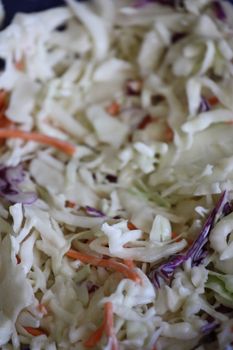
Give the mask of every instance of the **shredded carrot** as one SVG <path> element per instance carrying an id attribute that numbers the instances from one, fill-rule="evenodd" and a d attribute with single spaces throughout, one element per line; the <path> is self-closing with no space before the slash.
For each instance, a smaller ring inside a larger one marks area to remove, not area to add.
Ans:
<path id="1" fill-rule="evenodd" d="M 170 127 L 170 126 L 167 125 L 164 136 L 164 140 L 168 143 L 172 142 L 174 137 L 174 135 L 173 131 Z"/>
<path id="2" fill-rule="evenodd" d="M 16 256 L 17 264 L 20 264 L 21 263 L 21 259 L 19 255 L 17 253 Z"/>
<path id="3" fill-rule="evenodd" d="M 23 57 L 19 60 L 14 62 L 14 65 L 16 69 L 20 71 L 24 71 L 25 69 L 25 58 Z"/>
<path id="4" fill-rule="evenodd" d="M 95 345 L 99 342 L 103 335 L 105 327 L 104 323 L 98 328 L 97 329 L 97 330 L 90 335 L 88 339 L 84 342 L 84 346 L 88 348 L 93 348 L 91 347 L 97 346 Z"/>
<path id="5" fill-rule="evenodd" d="M 113 335 L 113 306 L 111 302 L 108 302 L 104 304 L 104 312 L 105 328 L 106 334 L 109 338 L 110 337 Z"/>
<path id="6" fill-rule="evenodd" d="M 207 98 L 207 100 L 210 106 L 214 106 L 218 104 L 219 103 L 219 99 L 215 96 L 211 96 Z"/>
<path id="7" fill-rule="evenodd" d="M 0 128 L 4 128 L 8 127 L 14 123 L 10 120 L 9 120 L 5 114 L 6 108 L 7 110 L 8 102 L 8 94 L 6 90 L 0 90 Z M 1 145 L 3 143 L 1 142 L 0 142 Z M 3 142 L 4 144 L 4 141 Z"/>
<path id="8" fill-rule="evenodd" d="M 70 249 L 66 254 L 68 257 L 75 260 L 79 260 L 84 263 L 90 264 L 95 266 L 99 266 L 112 269 L 117 271 L 121 273 L 127 278 L 131 279 L 137 283 L 141 283 L 142 282 L 140 277 L 136 272 L 125 265 L 124 264 L 111 259 L 100 258 L 76 251 L 77 250 Z"/>
<path id="9" fill-rule="evenodd" d="M 28 327 L 24 327 L 25 331 L 32 335 L 33 336 L 47 335 L 47 332 L 41 328 Z"/>
<path id="10" fill-rule="evenodd" d="M 8 97 L 8 92 L 7 94 L 6 90 L 0 90 L 0 113 L 5 112 L 6 107 L 7 109 Z"/>
<path id="11" fill-rule="evenodd" d="M 41 143 L 41 144 L 45 144 L 56 148 L 60 150 L 69 155 L 73 155 L 74 154 L 76 149 L 75 146 L 65 141 L 46 135 L 35 132 L 29 132 L 23 131 L 16 129 L 0 129 L 0 139 L 17 138 L 19 138 L 25 140 L 29 140 Z"/>
<path id="12" fill-rule="evenodd" d="M 125 265 L 131 269 L 134 269 L 135 268 L 135 264 L 134 264 L 133 260 L 129 259 L 124 259 L 123 261 Z"/>
<path id="13" fill-rule="evenodd" d="M 150 115 L 146 115 L 138 125 L 137 127 L 140 131 L 141 130 L 145 129 L 148 125 L 152 123 L 153 120 L 151 116 Z"/>
<path id="14" fill-rule="evenodd" d="M 127 226 L 129 230 L 136 230 L 137 228 L 132 222 L 128 221 Z"/>
<path id="15" fill-rule="evenodd" d="M 0 114 L 0 128 L 8 128 L 10 126 L 14 124 L 12 121 L 7 118 L 4 114 Z"/>
<path id="16" fill-rule="evenodd" d="M 113 306 L 111 302 L 107 302 L 104 306 L 104 317 L 105 331 L 108 338 L 110 339 L 111 343 L 111 350 L 118 350 L 118 344 L 116 336 L 114 332 L 114 327 L 113 310 Z"/>
<path id="17" fill-rule="evenodd" d="M 96 346 L 102 337 L 104 332 L 105 332 L 107 337 L 111 340 L 111 350 L 118 350 L 118 344 L 116 336 L 114 333 L 114 327 L 113 310 L 113 306 L 111 302 L 108 302 L 104 304 L 104 318 L 103 322 L 100 327 L 97 328 L 88 338 L 84 343 L 84 346 L 88 348 L 92 348 L 92 347 Z"/>
<path id="18" fill-rule="evenodd" d="M 111 102 L 113 103 L 106 108 L 107 113 L 111 115 L 111 116 L 115 116 L 119 114 L 120 112 L 120 105 L 116 102 Z"/>
<path id="19" fill-rule="evenodd" d="M 72 208 L 74 208 L 76 204 L 74 204 L 76 203 L 71 201 L 67 200 L 65 202 L 65 207 Z"/>
<path id="20" fill-rule="evenodd" d="M 177 241 L 177 242 L 181 241 L 181 237 L 179 237 L 179 236 L 176 232 L 172 232 L 171 237 L 173 239 Z"/>

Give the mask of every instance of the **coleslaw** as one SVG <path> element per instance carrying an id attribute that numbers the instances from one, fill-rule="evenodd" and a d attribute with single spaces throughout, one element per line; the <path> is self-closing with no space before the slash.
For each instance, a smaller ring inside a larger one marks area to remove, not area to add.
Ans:
<path id="1" fill-rule="evenodd" d="M 233 349 L 233 69 L 233 6 L 224 1 L 200 0 L 169 1 L 157 0 L 94 0 L 86 3 L 66 0 L 66 6 L 30 14 L 18 13 L 9 26 L 0 32 L 0 339 L 1 350 L 92 350 L 176 350 Z M 0 17 L 4 18 L 4 7 L 0 5 Z"/>

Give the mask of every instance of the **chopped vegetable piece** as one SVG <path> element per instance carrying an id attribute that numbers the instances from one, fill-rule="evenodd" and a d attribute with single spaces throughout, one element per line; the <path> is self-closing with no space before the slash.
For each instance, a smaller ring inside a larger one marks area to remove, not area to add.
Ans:
<path id="1" fill-rule="evenodd" d="M 157 269 L 151 272 L 150 277 L 157 287 L 159 285 L 158 278 L 155 278 L 156 273 L 157 274 L 169 280 L 173 275 L 177 267 L 181 265 L 190 258 L 192 259 L 192 265 L 199 264 L 205 256 L 204 248 L 207 242 L 208 242 L 208 238 L 212 228 L 217 215 L 221 215 L 226 204 L 226 199 L 227 195 L 224 191 L 219 200 L 207 219 L 202 229 L 197 238 L 186 252 L 182 254 L 177 255 L 172 258 L 168 262 L 164 263 Z"/>
<path id="2" fill-rule="evenodd" d="M 140 130 L 142 130 L 146 128 L 147 126 L 153 122 L 153 118 L 149 115 L 146 115 L 140 123 L 139 123 L 137 128 Z"/>
<path id="3" fill-rule="evenodd" d="M 89 206 L 86 206 L 85 209 L 87 214 L 91 215 L 89 216 L 98 217 L 105 217 L 106 215 L 101 211 Z"/>
<path id="4" fill-rule="evenodd" d="M 216 96 L 212 96 L 207 98 L 207 103 L 212 107 L 217 105 L 218 103 L 219 105 L 219 100 Z"/>
<path id="5" fill-rule="evenodd" d="M 222 21 L 226 20 L 227 16 L 225 11 L 220 1 L 213 1 L 212 5 L 213 7 L 214 12 L 217 18 Z"/>
<path id="6" fill-rule="evenodd" d="M 129 259 L 125 259 L 123 260 L 125 265 L 129 267 L 130 269 L 134 269 L 135 267 L 133 260 Z"/>
<path id="7" fill-rule="evenodd" d="M 117 116 L 120 112 L 120 105 L 116 102 L 114 102 L 106 108 L 107 113 L 113 116 Z"/>
<path id="8" fill-rule="evenodd" d="M 116 350 L 118 349 L 118 345 L 116 337 L 114 333 L 113 322 L 113 306 L 111 302 L 108 302 L 104 304 L 104 319 L 102 324 L 97 330 L 92 333 L 84 343 L 84 347 L 90 348 L 94 347 L 99 342 L 102 337 L 104 332 L 105 332 L 111 343 L 111 350 Z"/>
<path id="9" fill-rule="evenodd" d="M 73 156 L 77 148 L 73 145 L 65 141 L 63 141 L 53 137 L 35 132 L 28 132 L 15 129 L 0 129 L 0 139 L 2 138 L 6 139 L 11 138 L 19 138 L 24 140 L 33 141 L 43 144 L 51 146 L 58 149 L 67 154 Z"/>
<path id="10" fill-rule="evenodd" d="M 137 228 L 132 222 L 128 221 L 127 226 L 129 230 L 137 230 Z"/>
<path id="11" fill-rule="evenodd" d="M 201 100 L 198 111 L 200 113 L 209 111 L 211 106 L 210 105 L 209 101 L 204 97 L 201 97 Z"/>
<path id="12" fill-rule="evenodd" d="M 130 279 L 137 283 L 141 283 L 141 279 L 137 273 L 123 264 L 115 261 L 111 259 L 100 258 L 76 251 L 76 250 L 71 249 L 65 254 L 70 258 L 75 260 L 79 260 L 84 263 L 90 264 L 96 266 L 101 266 L 107 268 L 113 269 L 123 274 L 125 277 Z"/>
<path id="13" fill-rule="evenodd" d="M 25 331 L 27 332 L 33 336 L 38 337 L 36 336 L 47 335 L 47 332 L 41 328 L 28 327 L 24 327 Z"/>
<path id="14" fill-rule="evenodd" d="M 167 125 L 165 132 L 164 137 L 165 142 L 169 143 L 173 141 L 174 135 L 174 133 L 170 126 Z"/>
<path id="15" fill-rule="evenodd" d="M 17 165 L 19 166 L 13 167 L 0 167 L 0 196 L 13 203 L 16 203 L 31 204 L 35 202 L 37 198 L 37 196 L 35 192 L 24 192 L 19 188 L 19 184 L 24 181 L 24 173 L 23 169 L 22 164 Z"/>
<path id="16" fill-rule="evenodd" d="M 1 114 L 4 113 L 6 108 L 7 108 L 8 98 L 8 94 L 6 90 L 0 90 L 0 112 Z"/>
<path id="17" fill-rule="evenodd" d="M 20 71 L 24 71 L 25 69 L 25 59 L 23 56 L 22 58 L 14 63 L 16 69 Z"/>
<path id="18" fill-rule="evenodd" d="M 97 330 L 92 333 L 84 343 L 84 346 L 88 348 L 91 348 L 95 346 L 99 342 L 102 337 L 104 333 L 105 328 L 105 324 L 103 323 Z"/>

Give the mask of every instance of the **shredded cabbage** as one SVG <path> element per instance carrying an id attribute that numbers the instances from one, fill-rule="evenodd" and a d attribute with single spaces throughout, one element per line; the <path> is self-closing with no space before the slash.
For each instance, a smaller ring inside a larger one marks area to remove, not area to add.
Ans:
<path id="1" fill-rule="evenodd" d="M 18 13 L 8 27 L 0 31 L 0 225 L 0 347 L 4 350 L 84 350 L 91 348 L 98 350 L 180 350 L 231 349 L 233 342 L 233 152 L 233 46 L 232 33 L 233 7 L 225 1 L 203 0 L 166 1 L 160 0 L 96 0 L 85 2 L 66 0 L 66 6 L 30 14 Z M 0 1 L 0 20 L 4 15 L 4 8 Z M 5 137 L 6 130 L 13 137 Z"/>

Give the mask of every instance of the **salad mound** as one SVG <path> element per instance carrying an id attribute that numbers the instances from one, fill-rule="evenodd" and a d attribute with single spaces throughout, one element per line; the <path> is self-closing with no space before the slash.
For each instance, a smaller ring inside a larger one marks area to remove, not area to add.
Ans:
<path id="1" fill-rule="evenodd" d="M 194 0 L 96 0 L 85 2 L 66 0 L 66 6 L 30 14 L 18 13 L 9 26 L 0 32 L 0 313 L 0 346 L 2 350 L 178 350 L 233 349 L 233 97 L 233 7 L 226 1 Z M 4 7 L 0 5 L 0 17 L 4 18 Z"/>

